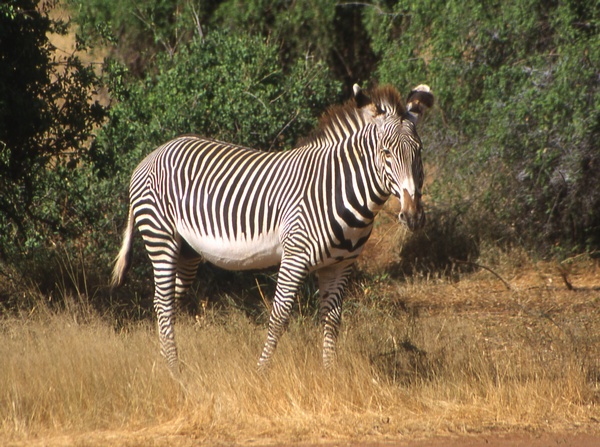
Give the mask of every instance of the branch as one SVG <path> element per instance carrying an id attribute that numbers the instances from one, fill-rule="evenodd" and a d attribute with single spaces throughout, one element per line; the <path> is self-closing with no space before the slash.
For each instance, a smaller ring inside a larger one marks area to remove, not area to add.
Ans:
<path id="1" fill-rule="evenodd" d="M 379 15 L 384 15 L 395 16 L 393 17 L 400 15 L 400 13 L 390 13 L 383 10 L 380 6 L 372 4 L 361 2 L 347 2 L 345 3 L 337 3 L 336 6 L 353 6 L 370 7 L 376 9 Z"/>
<path id="2" fill-rule="evenodd" d="M 247 94 L 255 99 L 263 106 L 267 113 L 269 113 L 269 109 L 263 101 L 258 97 L 247 90 L 243 92 L 243 93 Z"/>
<path id="3" fill-rule="evenodd" d="M 565 285 L 569 291 L 574 291 L 576 290 L 568 278 L 569 271 L 561 264 L 558 265 L 558 270 Z"/>
<path id="4" fill-rule="evenodd" d="M 190 2 L 191 9 L 192 15 L 199 37 L 201 41 L 204 41 L 204 33 L 201 22 L 199 12 L 197 11 L 195 6 L 193 2 Z"/>
<path id="5" fill-rule="evenodd" d="M 450 260 L 455 263 L 471 265 L 488 271 L 498 278 L 504 285 L 508 291 L 513 291 L 513 289 L 509 283 L 505 280 L 497 273 L 495 271 L 488 267 L 474 262 L 468 261 L 464 261 L 451 258 Z"/>
<path id="6" fill-rule="evenodd" d="M 282 133 L 295 121 L 299 114 L 299 110 L 297 110 L 294 115 L 284 126 L 278 133 L 272 141 L 268 151 L 271 151 L 277 140 Z"/>

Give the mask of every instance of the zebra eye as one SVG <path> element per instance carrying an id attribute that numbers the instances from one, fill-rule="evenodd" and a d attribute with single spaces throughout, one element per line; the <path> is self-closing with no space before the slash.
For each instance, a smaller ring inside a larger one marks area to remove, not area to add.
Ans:
<path id="1" fill-rule="evenodd" d="M 382 149 L 382 153 L 386 156 L 390 156 L 392 155 L 390 151 L 387 149 Z"/>

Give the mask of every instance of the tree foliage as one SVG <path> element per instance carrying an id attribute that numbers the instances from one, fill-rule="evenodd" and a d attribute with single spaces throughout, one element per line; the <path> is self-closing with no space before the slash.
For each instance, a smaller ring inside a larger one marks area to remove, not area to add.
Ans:
<path id="1" fill-rule="evenodd" d="M 437 201 L 450 202 L 461 213 L 472 214 L 473 234 L 507 244 L 521 244 L 542 254 L 560 250 L 594 250 L 600 246 L 600 187 L 600 153 L 597 142 L 600 135 L 600 105 L 598 100 L 600 48 L 599 11 L 593 2 L 568 1 L 554 2 L 523 0 L 494 3 L 429 1 L 419 2 L 397 2 L 382 26 L 381 17 L 366 17 L 366 24 L 373 38 L 373 46 L 382 59 L 376 71 L 381 81 L 402 85 L 425 78 L 436 91 L 440 114 L 437 118 L 435 135 L 443 144 L 433 141 L 428 145 L 436 151 L 429 161 L 438 166 L 433 194 Z"/>
<path id="2" fill-rule="evenodd" d="M 347 2 L 301 0 L 293 2 L 168 0 L 125 2 L 114 0 L 65 0 L 78 27 L 77 51 L 61 57 L 51 45 L 47 34 L 74 32 L 71 24 L 50 17 L 56 2 L 9 0 L 0 7 L 0 259 L 27 274 L 31 262 L 52 269 L 44 260 L 56 247 L 70 253 L 77 250 L 103 278 L 120 241 L 118 234 L 126 214 L 128 178 L 133 168 L 149 151 L 177 134 L 190 132 L 266 150 L 284 150 L 309 133 L 324 108 L 348 96 L 354 81 L 365 85 L 389 82 L 405 93 L 418 83 L 429 83 L 436 95 L 436 105 L 422 134 L 430 179 L 426 192 L 433 225 L 439 225 L 446 240 L 455 232 L 473 248 L 482 242 L 503 246 L 521 245 L 541 255 L 600 250 L 600 106 L 598 102 L 600 46 L 599 11 L 594 1 L 509 0 L 505 2 L 449 1 L 444 0 Z M 100 80 L 91 66 L 83 64 L 77 54 L 88 45 L 110 50 Z M 108 91 L 110 105 L 106 110 L 95 102 L 94 93 L 101 83 Z"/>
<path id="3" fill-rule="evenodd" d="M 114 159 L 129 151 L 134 151 L 136 160 L 140 161 L 140 156 L 167 139 L 183 133 L 197 133 L 213 138 L 266 150 L 280 150 L 289 148 L 302 136 L 308 133 L 327 104 L 338 100 L 339 88 L 323 64 L 313 61 L 297 60 L 285 74 L 278 60 L 277 47 L 265 43 L 263 39 L 244 34 L 238 35 L 215 32 L 203 39 L 197 39 L 184 46 L 172 57 L 158 57 L 152 70 L 144 78 L 137 80 L 129 76 L 126 68 L 116 62 L 108 66 L 108 77 L 112 94 L 120 100 L 111 110 L 109 121 L 99 135 L 92 152 L 96 166 L 100 168 L 110 159 Z M 119 166 L 109 166 L 111 171 Z"/>
<path id="4" fill-rule="evenodd" d="M 104 241 L 114 249 L 119 238 L 115 230 L 123 225 L 126 214 L 128 184 L 131 173 L 144 156 L 169 139 L 181 134 L 192 133 L 264 150 L 284 150 L 309 133 L 327 104 L 338 101 L 339 87 L 324 65 L 311 61 L 299 60 L 284 74 L 277 55 L 277 47 L 251 35 L 231 35 L 215 32 L 203 39 L 196 39 L 181 48 L 173 57 L 166 55 L 157 58 L 153 67 L 143 78 L 137 79 L 120 63 L 113 61 L 106 66 L 107 80 L 111 94 L 119 100 L 109 111 L 107 123 L 99 132 L 88 154 L 88 161 L 97 177 L 97 196 L 88 202 L 98 230 L 96 241 Z M 121 198 L 116 205 L 115 196 Z"/>
<path id="5" fill-rule="evenodd" d="M 76 168 L 86 149 L 94 127 L 101 123 L 105 111 L 92 97 L 98 82 L 93 68 L 83 65 L 75 54 L 58 56 L 48 38 L 48 33 L 65 34 L 66 23 L 48 17 L 53 4 L 49 1 L 39 6 L 37 0 L 11 0 L 0 5 L 0 260 L 28 253 L 34 249 L 60 243 L 73 235 L 68 230 L 67 221 L 81 218 L 71 207 L 71 176 L 76 175 Z"/>
<path id="6" fill-rule="evenodd" d="M 142 76 L 158 53 L 165 53 L 172 56 L 195 35 L 205 36 L 215 32 L 259 36 L 279 48 L 279 59 L 283 69 L 287 70 L 300 59 L 325 63 L 337 79 L 350 86 L 355 82 L 366 82 L 371 79 L 375 61 L 375 56 L 369 44 L 369 38 L 362 23 L 362 10 L 369 4 L 351 3 L 342 3 L 330 0 L 308 0 L 275 2 L 262 0 L 237 0 L 215 1 L 181 0 L 142 0 L 134 2 L 123 2 L 100 0 L 68 0 L 78 11 L 76 18 L 88 39 L 95 42 L 114 42 L 113 55 L 126 64 L 134 75 Z"/>

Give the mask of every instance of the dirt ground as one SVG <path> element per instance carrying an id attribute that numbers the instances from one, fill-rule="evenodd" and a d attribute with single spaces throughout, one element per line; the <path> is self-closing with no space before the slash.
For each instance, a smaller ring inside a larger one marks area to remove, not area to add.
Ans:
<path id="1" fill-rule="evenodd" d="M 352 441 L 326 441 L 312 443 L 284 444 L 266 440 L 254 440 L 250 439 L 240 443 L 215 442 L 207 439 L 194 439 L 188 436 L 153 433 L 151 429 L 137 432 L 106 431 L 73 435 L 66 435 L 23 442 L 9 443 L 6 447 L 43 447 L 55 447 L 78 446 L 92 447 L 101 446 L 121 446 L 125 447 L 154 446 L 192 447 L 206 445 L 253 447 L 281 447 L 289 445 L 297 447 L 462 447 L 595 447 L 600 446 L 600 433 L 526 433 L 484 434 L 437 437 L 417 440 L 401 438 L 397 439 Z"/>
<path id="2" fill-rule="evenodd" d="M 429 440 L 417 441 L 398 441 L 398 443 L 390 443 L 390 445 L 394 445 L 410 447 L 499 447 L 549 447 L 553 446 L 592 447 L 600 446 L 600 436 L 588 434 L 578 434 L 574 435 L 566 433 L 559 434 L 543 434 L 535 435 L 529 434 L 481 435 L 465 437 L 437 438 Z"/>

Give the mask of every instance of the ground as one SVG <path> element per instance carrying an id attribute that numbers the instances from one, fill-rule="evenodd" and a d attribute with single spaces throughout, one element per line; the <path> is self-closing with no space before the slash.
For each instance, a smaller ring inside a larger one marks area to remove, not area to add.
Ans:
<path id="1" fill-rule="evenodd" d="M 317 443 L 282 444 L 275 440 L 247 440 L 241 444 L 229 443 L 219 443 L 215 445 L 232 445 L 259 447 L 276 447 L 292 445 L 299 447 L 459 447 L 595 447 L 600 446 L 600 434 L 578 433 L 510 433 L 506 434 L 487 434 L 437 437 L 414 440 L 409 439 L 346 441 L 340 442 L 324 440 Z M 134 447 L 139 446 L 157 446 L 190 447 L 213 444 L 208 440 L 196 440 L 188 437 L 164 434 L 153 434 L 151 429 L 140 432 L 101 432 L 70 436 L 66 435 L 18 443 L 11 443 L 6 447 L 31 447 L 104 446 Z"/>
<path id="2" fill-rule="evenodd" d="M 600 388 L 598 380 L 600 343 L 600 265 L 585 255 L 562 262 L 534 262 L 521 252 L 487 254 L 472 271 L 434 278 L 389 279 L 400 252 L 387 249 L 402 244 L 403 231 L 384 223 L 376 229 L 351 289 L 342 337 L 344 354 L 337 386 L 330 387 L 319 368 L 318 332 L 307 318 L 293 323 L 277 353 L 276 380 L 268 389 L 271 399 L 265 402 L 265 385 L 251 370 L 264 336 L 264 328 L 243 314 L 216 308 L 179 327 L 179 343 L 189 371 L 184 397 L 171 398 L 177 387 L 157 357 L 155 328 L 150 324 L 119 332 L 94 316 L 86 324 L 74 323 L 69 315 L 45 317 L 38 320 L 6 320 L 0 334 L 7 351 L 0 351 L 7 369 L 0 365 L 0 399 L 16 409 L 1 412 L 0 444 L 10 446 L 168 446 L 181 447 L 205 445 L 272 446 L 292 445 L 303 446 L 507 447 L 600 446 Z M 10 342 L 23 348 L 14 358 Z M 106 429 L 94 428 L 100 418 L 105 420 Z M 113 413 L 123 412 L 121 425 Z M 2 375 L 15 374 L 3 384 Z M 81 389 L 73 396 L 73 382 Z M 21 384 L 16 378 L 28 374 Z"/>

